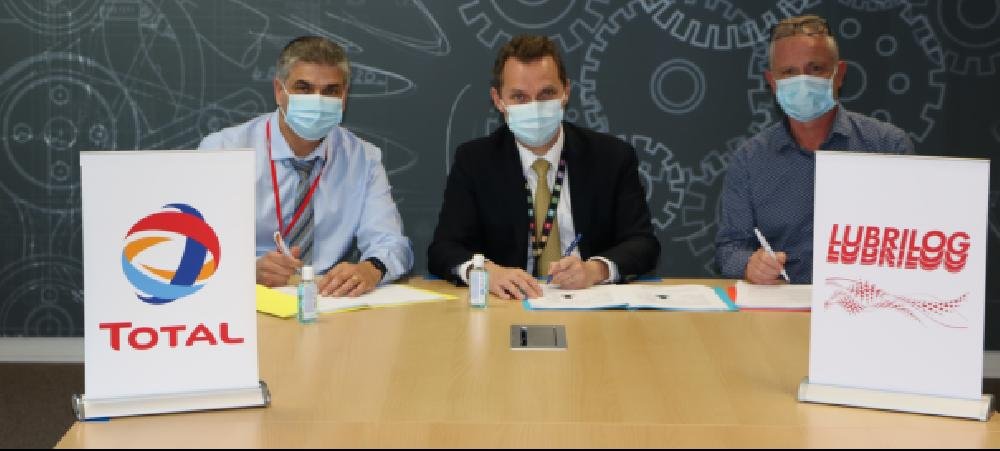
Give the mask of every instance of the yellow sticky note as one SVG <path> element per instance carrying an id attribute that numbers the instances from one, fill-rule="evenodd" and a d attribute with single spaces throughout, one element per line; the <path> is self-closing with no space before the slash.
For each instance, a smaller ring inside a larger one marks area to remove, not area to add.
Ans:
<path id="1" fill-rule="evenodd" d="M 297 301 L 296 297 L 290 294 L 284 293 L 278 290 L 266 287 L 258 284 L 256 287 L 256 308 L 258 312 L 264 313 L 283 318 L 295 316 L 297 312 Z"/>

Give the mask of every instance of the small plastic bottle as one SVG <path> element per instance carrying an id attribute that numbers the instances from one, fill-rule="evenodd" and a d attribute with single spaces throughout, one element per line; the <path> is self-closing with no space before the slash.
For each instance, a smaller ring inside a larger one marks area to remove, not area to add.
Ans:
<path id="1" fill-rule="evenodd" d="M 314 271 L 312 266 L 306 265 L 301 268 L 301 280 L 298 287 L 298 321 L 303 324 L 312 324 L 317 318 L 317 289 L 314 280 Z"/>
<path id="2" fill-rule="evenodd" d="M 485 268 L 485 257 L 481 254 L 474 254 L 472 267 L 469 273 L 469 301 L 471 306 L 483 308 L 487 307 L 487 299 L 489 291 L 489 275 Z"/>

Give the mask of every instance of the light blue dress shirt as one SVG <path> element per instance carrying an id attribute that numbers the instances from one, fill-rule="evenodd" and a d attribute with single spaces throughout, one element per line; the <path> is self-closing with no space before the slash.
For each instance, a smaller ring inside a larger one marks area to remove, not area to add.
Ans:
<path id="1" fill-rule="evenodd" d="M 322 142 L 305 160 L 319 158 L 313 169 L 312 178 L 319 170 L 321 179 L 313 196 L 314 226 L 313 265 L 319 273 L 325 272 L 343 259 L 356 239 L 362 260 L 377 257 L 388 268 L 382 283 L 392 282 L 411 270 L 414 259 L 410 240 L 403 235 L 401 218 L 394 202 L 379 148 L 359 138 L 345 128 L 335 127 Z M 295 192 L 299 177 L 291 165 L 294 155 L 279 129 L 279 113 L 275 111 L 206 136 L 198 149 L 219 149 L 252 148 L 256 153 L 256 253 L 258 257 L 276 249 L 272 235 L 278 228 L 266 136 L 266 123 L 271 123 L 271 154 L 275 164 L 284 219 L 286 227 L 293 215 Z"/>

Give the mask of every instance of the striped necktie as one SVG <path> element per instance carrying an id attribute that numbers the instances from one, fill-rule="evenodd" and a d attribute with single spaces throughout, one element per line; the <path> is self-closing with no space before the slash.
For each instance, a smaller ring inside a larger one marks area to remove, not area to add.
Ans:
<path id="1" fill-rule="evenodd" d="M 313 208 L 311 200 L 288 234 L 290 246 L 300 246 L 300 252 L 299 259 L 306 264 L 311 264 L 311 253 L 313 246 Z M 296 198 L 292 212 L 298 211 L 310 188 L 310 175 L 316 159 L 304 160 L 291 159 L 291 163 L 300 178 L 296 188 Z"/>

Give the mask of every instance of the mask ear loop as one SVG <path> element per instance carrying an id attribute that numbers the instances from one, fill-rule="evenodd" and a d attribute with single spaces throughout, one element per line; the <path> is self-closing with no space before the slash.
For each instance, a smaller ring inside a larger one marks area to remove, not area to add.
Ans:
<path id="1" fill-rule="evenodd" d="M 279 84 L 281 85 L 282 89 L 286 95 L 286 99 L 287 97 L 289 104 L 290 102 L 290 98 L 291 94 L 288 92 L 286 87 L 283 82 L 279 80 Z M 280 105 L 278 105 L 279 112 L 281 113 L 282 117 L 286 122 L 287 120 L 287 113 L 286 111 L 282 109 Z"/>
<path id="2" fill-rule="evenodd" d="M 837 93 L 835 90 L 836 89 L 835 84 L 835 80 L 839 67 L 839 61 L 835 64 L 834 69 L 830 79 L 830 83 L 831 97 L 834 97 L 834 102 L 835 106 L 839 102 L 839 98 L 836 97 Z"/>

